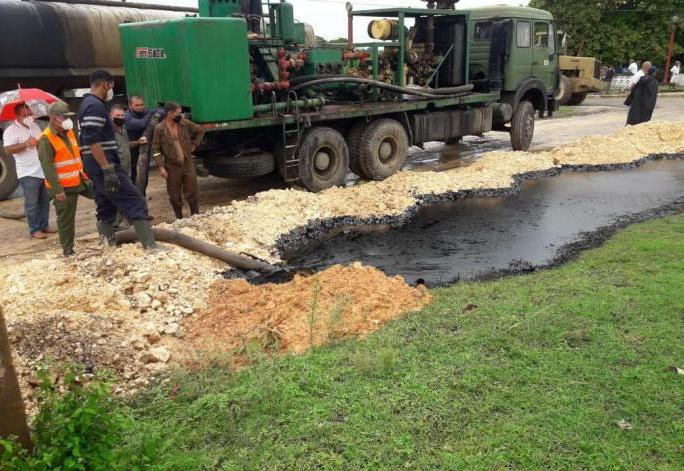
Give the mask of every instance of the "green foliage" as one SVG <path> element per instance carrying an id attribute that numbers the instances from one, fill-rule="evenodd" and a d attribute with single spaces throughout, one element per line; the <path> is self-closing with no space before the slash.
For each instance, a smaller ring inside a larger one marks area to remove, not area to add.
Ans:
<path id="1" fill-rule="evenodd" d="M 568 55 L 599 57 L 606 65 L 626 65 L 631 58 L 638 61 L 649 60 L 662 69 L 666 57 L 671 28 L 671 18 L 676 15 L 684 19 L 684 2 L 680 0 L 604 0 L 600 1 L 572 0 L 530 0 L 530 6 L 547 10 L 553 13 L 558 30 L 567 33 L 570 37 Z M 674 57 L 684 58 L 684 23 L 679 23 Z"/>
<path id="2" fill-rule="evenodd" d="M 391 323 L 364 339 L 352 339 L 315 349 L 303 356 L 282 356 L 237 372 L 219 368 L 183 373 L 166 385 L 146 391 L 126 406 L 131 426 L 116 451 L 119 469 L 191 470 L 332 469 L 595 470 L 684 470 L 684 426 L 680 415 L 684 397 L 684 377 L 669 369 L 673 366 L 684 367 L 684 264 L 684 215 L 631 226 L 599 249 L 583 254 L 578 261 L 554 270 L 482 283 L 462 283 L 433 292 L 434 302 L 417 313 Z M 618 426 L 628 421 L 631 431 Z"/>
<path id="3" fill-rule="evenodd" d="M 114 469 L 112 450 L 120 438 L 123 422 L 119 416 L 111 412 L 112 407 L 108 385 L 99 378 L 84 384 L 71 368 L 65 375 L 62 382 L 58 384 L 51 381 L 47 370 L 40 371 L 41 387 L 39 398 L 40 411 L 34 422 L 34 449 L 31 455 L 13 442 L 1 442 L 4 450 L 0 458 L 0 468 L 11 471 L 28 470 L 58 470 L 62 471 L 109 470 Z"/>

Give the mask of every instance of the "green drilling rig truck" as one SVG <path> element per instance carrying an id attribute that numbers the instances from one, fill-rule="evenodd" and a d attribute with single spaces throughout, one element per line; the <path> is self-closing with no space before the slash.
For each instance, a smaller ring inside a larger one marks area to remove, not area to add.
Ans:
<path id="1" fill-rule="evenodd" d="M 212 175 L 223 177 L 254 177 L 277 171 L 286 182 L 299 184 L 314 192 L 341 184 L 350 169 L 364 179 L 381 180 L 403 168 L 408 148 L 432 141 L 452 142 L 468 135 L 481 135 L 492 130 L 509 132 L 514 150 L 527 150 L 533 137 L 535 116 L 551 115 L 558 108 L 554 99 L 559 77 L 552 14 L 532 8 L 502 6 L 463 10 L 454 8 L 458 0 L 429 1 L 425 8 L 391 8 L 356 11 L 347 3 L 348 41 L 343 44 L 317 44 L 311 26 L 295 21 L 292 3 L 263 3 L 259 0 L 200 0 L 198 16 L 120 25 L 120 30 L 127 91 L 144 95 L 149 103 L 179 102 L 189 120 L 211 124 L 197 155 Z M 353 20 L 368 18 L 369 41 L 354 43 Z"/>

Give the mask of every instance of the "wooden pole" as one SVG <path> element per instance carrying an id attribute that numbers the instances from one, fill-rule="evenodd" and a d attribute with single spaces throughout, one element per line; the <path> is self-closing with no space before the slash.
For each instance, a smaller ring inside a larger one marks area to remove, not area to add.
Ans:
<path id="1" fill-rule="evenodd" d="M 0 309 L 0 438 L 8 438 L 12 436 L 18 437 L 20 443 L 27 449 L 31 449 L 31 442 L 26 418 L 25 409 L 18 383 L 12 360 L 10 344 L 2 309 Z"/>
<path id="2" fill-rule="evenodd" d="M 663 84 L 669 83 L 669 78 L 671 63 L 672 56 L 674 48 L 675 37 L 676 25 L 673 24 L 672 32 L 671 32 L 666 61 L 666 65 L 665 66 Z"/>

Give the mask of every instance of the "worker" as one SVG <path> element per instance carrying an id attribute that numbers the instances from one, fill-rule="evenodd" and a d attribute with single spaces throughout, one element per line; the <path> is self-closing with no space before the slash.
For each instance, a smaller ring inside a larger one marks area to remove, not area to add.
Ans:
<path id="1" fill-rule="evenodd" d="M 166 118 L 155 127 L 152 146 L 152 155 L 159 166 L 161 176 L 167 180 L 167 193 L 177 219 L 183 218 L 183 206 L 182 195 L 187 201 L 192 215 L 199 213 L 199 204 L 197 176 L 193 159 L 193 153 L 195 149 L 202 141 L 204 133 L 202 126 L 196 124 L 189 120 L 183 118 L 181 106 L 172 101 L 165 103 Z"/>
<path id="2" fill-rule="evenodd" d="M 641 78 L 647 76 L 652 65 L 651 61 L 644 61 L 641 68 L 634 75 L 631 79 L 630 84 L 630 89 L 634 89 L 634 88 Z"/>
<path id="3" fill-rule="evenodd" d="M 148 144 L 141 146 L 137 166 L 136 179 L 134 182 L 136 187 L 145 195 L 148 183 L 151 158 L 150 145 Z M 152 142 L 155 127 L 164 120 L 165 114 L 163 107 L 159 107 L 150 111 L 150 115 L 147 127 L 144 131 L 144 135 L 148 143 Z"/>
<path id="4" fill-rule="evenodd" d="M 122 168 L 128 173 L 130 174 L 131 170 L 131 149 L 125 123 L 125 111 L 123 106 L 119 104 L 113 104 L 110 110 L 110 117 L 113 124 L 115 139 L 116 141 Z M 117 211 L 117 216 L 114 225 L 115 229 L 120 228 L 122 223 L 125 219 L 120 211 Z"/>
<path id="5" fill-rule="evenodd" d="M 630 107 L 627 120 L 627 125 L 634 125 L 650 121 L 657 101 L 658 89 L 658 82 L 655 76 L 658 70 L 654 67 L 650 67 L 648 73 L 643 77 L 639 81 L 633 89 L 628 98 Z"/>
<path id="6" fill-rule="evenodd" d="M 629 71 L 632 76 L 636 75 L 638 72 L 639 68 L 635 60 L 633 59 L 631 59 L 628 68 Z"/>
<path id="7" fill-rule="evenodd" d="M 135 183 L 137 179 L 139 157 L 141 153 L 148 153 L 147 145 L 148 141 L 145 132 L 152 114 L 151 111 L 146 108 L 145 104 L 144 97 L 140 95 L 133 95 L 129 97 L 128 109 L 125 113 L 125 125 L 129 140 L 131 161 L 130 166 L 130 174 L 131 180 Z"/>
<path id="8" fill-rule="evenodd" d="M 9 155 L 13 155 L 15 163 L 17 177 L 24 194 L 24 206 L 30 237 L 36 239 L 46 239 L 48 234 L 56 232 L 48 227 L 49 217 L 49 208 L 50 196 L 44 184 L 44 174 L 41 167 L 36 147 L 42 131 L 33 120 L 32 114 L 28 106 L 24 102 L 14 105 L 15 121 L 3 132 L 4 152 Z"/>
<path id="9" fill-rule="evenodd" d="M 110 245 L 115 244 L 114 225 L 118 209 L 134 228 L 139 239 L 146 250 L 158 250 L 162 248 L 156 243 L 148 218 L 148 207 L 144 197 L 133 184 L 128 173 L 122 168 L 112 123 L 104 105 L 114 97 L 114 79 L 111 74 L 103 70 L 97 70 L 90 75 L 91 92 L 84 95 L 78 114 L 78 119 L 81 132 L 79 138 L 85 171 L 92 180 L 95 195 L 97 224 L 98 231 L 104 242 Z"/>
<path id="10" fill-rule="evenodd" d="M 678 84 L 681 67 L 681 65 L 680 61 L 676 61 L 675 63 L 670 70 L 671 75 L 670 80 L 670 89 L 674 90 Z"/>
<path id="11" fill-rule="evenodd" d="M 59 240 L 65 257 L 74 255 L 75 220 L 78 199 L 79 195 L 93 198 L 91 182 L 84 171 L 76 136 L 73 130 L 73 122 L 71 118 L 74 113 L 70 111 L 66 103 L 57 100 L 48 109 L 49 125 L 43 132 L 38 143 L 37 150 L 41 166 L 45 176 L 45 185 L 53 199 L 53 203 L 56 209 Z"/>

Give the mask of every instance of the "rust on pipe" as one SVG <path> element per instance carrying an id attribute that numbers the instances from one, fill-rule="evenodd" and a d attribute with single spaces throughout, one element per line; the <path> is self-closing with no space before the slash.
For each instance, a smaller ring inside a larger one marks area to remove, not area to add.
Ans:
<path id="1" fill-rule="evenodd" d="M 153 232 L 157 241 L 170 243 L 207 256 L 224 262 L 232 267 L 244 270 L 250 270 L 265 274 L 271 274 L 279 270 L 274 266 L 265 262 L 231 252 L 212 244 L 206 242 L 172 230 L 157 228 L 153 228 Z M 129 229 L 116 232 L 115 236 L 116 244 L 133 243 L 139 240 L 137 236 L 133 230 Z"/>

